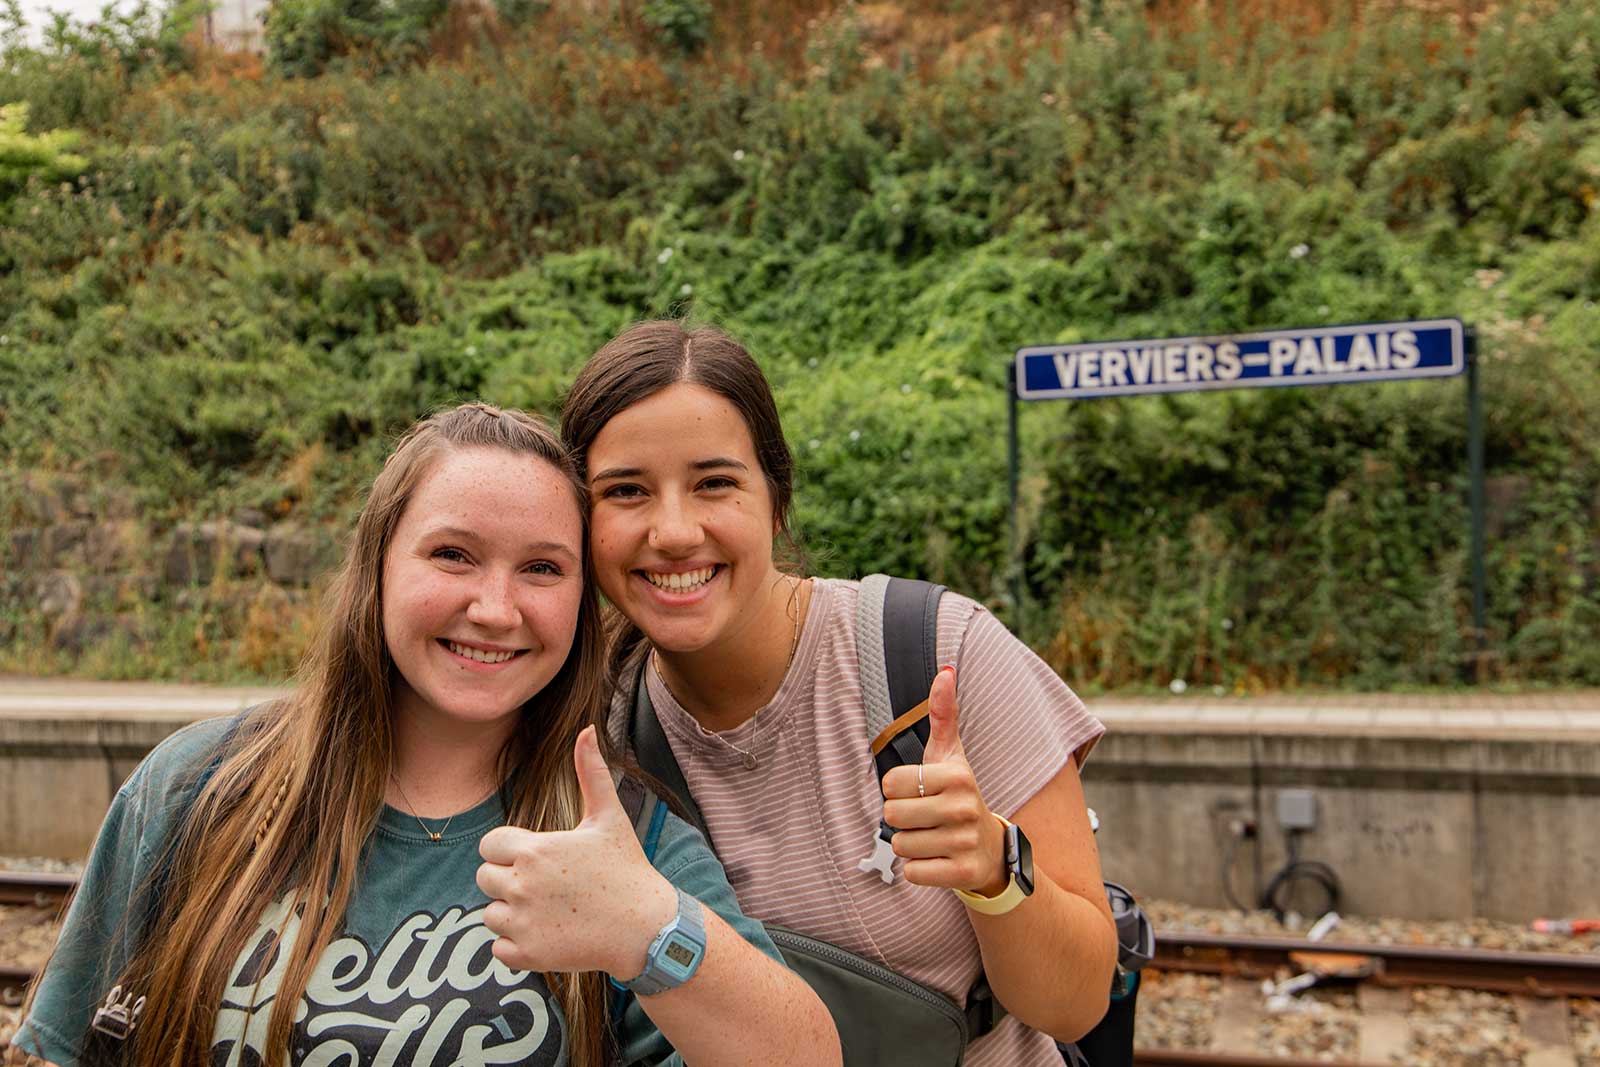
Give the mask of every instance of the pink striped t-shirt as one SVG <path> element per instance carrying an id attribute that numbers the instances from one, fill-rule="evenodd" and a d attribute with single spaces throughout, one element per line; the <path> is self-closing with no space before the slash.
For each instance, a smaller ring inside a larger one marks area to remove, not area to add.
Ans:
<path id="1" fill-rule="evenodd" d="M 828 941 L 881 963 L 963 1003 L 982 966 L 978 944 L 959 899 L 944 889 L 912 885 L 903 878 L 897 858 L 893 885 L 856 867 L 871 852 L 883 804 L 869 756 L 854 632 L 858 583 L 818 578 L 793 661 L 771 703 L 739 727 L 716 734 L 705 729 L 673 698 L 652 664 L 645 673 L 652 703 L 745 914 Z M 1075 756 L 1080 763 L 1105 729 L 1054 672 L 979 605 L 964 596 L 946 594 L 940 602 L 937 661 L 956 666 L 961 739 L 987 807 L 1010 818 Z M 965 1062 L 972 1067 L 1059 1067 L 1061 1058 L 1050 1038 L 1008 1017 L 989 1035 L 970 1046 Z M 615 742 L 622 744 L 623 719 L 615 712 L 609 725 Z"/>

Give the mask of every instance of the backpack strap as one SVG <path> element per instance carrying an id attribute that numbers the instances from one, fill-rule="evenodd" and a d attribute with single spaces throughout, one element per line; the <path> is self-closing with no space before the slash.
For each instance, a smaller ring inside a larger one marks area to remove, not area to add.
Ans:
<path id="1" fill-rule="evenodd" d="M 634 693 L 629 712 L 625 735 L 641 768 L 668 789 L 674 801 L 680 804 L 690 823 L 710 841 L 702 814 L 694 800 L 651 703 L 644 673 L 646 662 L 641 660 L 639 671 L 634 677 Z"/>
<path id="2" fill-rule="evenodd" d="M 930 731 L 928 693 L 938 670 L 937 655 L 938 606 L 946 587 L 918 580 L 872 575 L 860 581 L 856 637 L 872 757 L 880 787 L 883 776 L 896 766 L 922 763 Z M 965 1011 L 969 1036 L 974 1039 L 991 1031 L 1008 1013 L 995 997 L 982 973 L 966 997 Z M 892 839 L 894 829 L 880 822 L 879 839 Z"/>
<path id="3" fill-rule="evenodd" d="M 921 763 L 929 735 L 927 694 L 937 670 L 937 610 L 945 587 L 921 581 L 874 575 L 862 580 L 857 610 L 857 647 L 872 755 L 879 780 L 895 766 Z"/>

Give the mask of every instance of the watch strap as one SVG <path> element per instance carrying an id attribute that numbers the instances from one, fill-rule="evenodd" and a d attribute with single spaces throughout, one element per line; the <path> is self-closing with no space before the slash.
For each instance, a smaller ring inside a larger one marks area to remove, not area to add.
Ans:
<path id="1" fill-rule="evenodd" d="M 1001 893 L 992 897 L 961 889 L 952 890 L 968 909 L 987 915 L 1004 915 L 1016 907 L 1031 894 L 1020 882 L 1014 864 L 1011 835 L 1014 828 L 1011 822 L 998 814 L 991 812 L 1004 828 L 1005 853 L 1004 858 L 1007 866 L 1008 884 Z"/>

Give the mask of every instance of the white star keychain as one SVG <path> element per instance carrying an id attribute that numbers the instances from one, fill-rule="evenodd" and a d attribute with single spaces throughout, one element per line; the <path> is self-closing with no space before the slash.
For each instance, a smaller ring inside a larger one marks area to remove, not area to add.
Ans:
<path id="1" fill-rule="evenodd" d="M 874 872 L 880 876 L 884 884 L 892 884 L 896 878 L 892 865 L 896 857 L 888 840 L 883 837 L 881 831 L 874 834 L 873 854 L 857 862 L 858 870 L 869 873 Z"/>

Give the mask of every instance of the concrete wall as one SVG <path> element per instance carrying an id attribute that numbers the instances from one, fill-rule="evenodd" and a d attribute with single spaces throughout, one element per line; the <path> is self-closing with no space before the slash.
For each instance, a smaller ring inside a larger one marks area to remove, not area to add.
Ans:
<path id="1" fill-rule="evenodd" d="M 1102 740 L 1085 770 L 1086 794 L 1103 821 L 1098 843 L 1106 876 L 1144 894 L 1209 906 L 1227 906 L 1222 871 L 1236 819 L 1254 820 L 1258 837 L 1236 844 L 1230 871 L 1235 896 L 1247 904 L 1288 858 L 1285 837 L 1277 821 L 1277 795 L 1284 788 L 1310 788 L 1318 800 L 1318 827 L 1300 836 L 1300 858 L 1329 864 L 1343 887 L 1342 911 L 1431 919 L 1482 916 L 1520 922 L 1538 916 L 1600 915 L 1600 841 L 1586 827 L 1600 807 L 1600 738 L 1507 735 L 1452 738 L 1302 733 L 1144 731 L 1120 727 Z M 1321 898 L 1308 887 L 1301 898 L 1309 909 Z"/>
<path id="2" fill-rule="evenodd" d="M 35 717 L 0 716 L 0 855 L 51 857 L 71 860 L 85 858 L 114 794 L 145 754 L 165 737 L 192 720 L 193 716 L 136 717 L 132 718 L 63 716 Z"/>
<path id="3" fill-rule="evenodd" d="M 1423 918 L 1582 916 L 1600 915 L 1600 842 L 1587 820 L 1600 810 L 1600 737 L 1508 732 L 1457 737 L 1391 736 L 1288 725 L 1269 730 L 1117 723 L 1097 747 L 1085 771 L 1086 793 L 1103 821 L 1099 841 L 1105 875 L 1143 894 L 1210 906 L 1227 906 L 1221 882 L 1231 822 L 1252 819 L 1260 833 L 1236 847 L 1230 871 L 1236 897 L 1247 903 L 1288 857 L 1276 814 L 1277 793 L 1284 788 L 1312 788 L 1318 800 L 1318 826 L 1301 838 L 1301 857 L 1331 865 L 1343 886 L 1345 912 Z M 83 858 L 111 798 L 144 753 L 198 713 L 177 710 L 160 714 L 60 714 L 0 716 L 0 854 Z"/>

